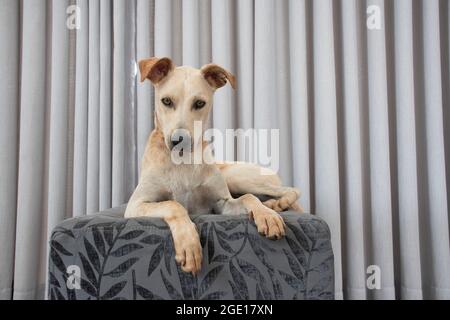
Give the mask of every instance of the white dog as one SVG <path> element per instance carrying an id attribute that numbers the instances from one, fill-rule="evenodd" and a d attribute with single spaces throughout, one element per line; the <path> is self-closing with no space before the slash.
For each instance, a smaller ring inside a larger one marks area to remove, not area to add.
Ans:
<path id="1" fill-rule="evenodd" d="M 150 58 L 140 62 L 141 82 L 148 78 L 155 87 L 155 128 L 149 137 L 142 162 L 139 183 L 129 201 L 125 214 L 127 218 L 143 216 L 160 217 L 168 224 L 173 237 L 177 261 L 185 272 L 197 273 L 201 269 L 202 251 L 197 230 L 189 216 L 189 212 L 196 214 L 214 212 L 220 214 L 234 214 L 249 213 L 254 220 L 260 233 L 272 239 L 280 239 L 285 233 L 285 224 L 278 212 L 289 209 L 302 210 L 297 203 L 300 193 L 296 188 L 283 187 L 276 173 L 262 175 L 260 167 L 249 163 L 177 164 L 172 161 L 171 152 L 182 142 L 192 148 L 181 149 L 184 153 L 194 150 L 203 150 L 206 144 L 201 138 L 194 138 L 194 121 L 206 123 L 212 104 L 214 91 L 229 82 L 235 88 L 235 77 L 217 64 L 208 64 L 199 69 L 188 67 L 175 67 L 170 58 Z M 265 196 L 270 198 L 263 203 L 255 196 Z M 240 196 L 234 200 L 231 194 Z"/>

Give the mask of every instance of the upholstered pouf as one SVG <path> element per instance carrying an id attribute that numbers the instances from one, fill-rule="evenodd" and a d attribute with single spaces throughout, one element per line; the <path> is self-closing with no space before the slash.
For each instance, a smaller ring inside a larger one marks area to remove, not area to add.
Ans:
<path id="1" fill-rule="evenodd" d="M 329 228 L 324 221 L 312 215 L 293 212 L 281 213 L 287 225 L 286 237 L 276 241 L 269 240 L 258 234 L 254 223 L 245 216 L 228 216 L 212 215 L 192 216 L 199 231 L 203 252 L 203 262 L 201 272 L 195 276 L 182 272 L 175 262 L 173 243 L 170 231 L 163 220 L 155 218 L 123 219 L 125 206 L 100 213 L 71 219 L 64 221 L 55 228 L 50 238 L 48 289 L 48 299 L 260 299 L 334 299 L 334 264 Z"/>

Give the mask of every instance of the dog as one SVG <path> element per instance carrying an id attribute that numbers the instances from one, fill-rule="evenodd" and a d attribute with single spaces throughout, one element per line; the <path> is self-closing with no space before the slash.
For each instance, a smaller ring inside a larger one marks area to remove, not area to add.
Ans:
<path id="1" fill-rule="evenodd" d="M 162 218 L 168 225 L 174 241 L 176 261 L 184 272 L 196 274 L 200 271 L 202 260 L 202 249 L 198 233 L 194 224 L 189 217 L 189 213 L 204 214 L 212 212 L 225 215 L 246 214 L 255 222 L 259 233 L 271 239 L 279 239 L 285 235 L 285 224 L 278 212 L 290 209 L 302 211 L 297 201 L 300 196 L 299 189 L 282 186 L 280 178 L 275 172 L 262 175 L 261 167 L 248 163 L 227 163 L 203 162 L 199 164 L 176 164 L 173 160 L 173 152 L 186 155 L 190 151 L 178 150 L 181 141 L 195 150 L 203 150 L 206 144 L 202 137 L 194 138 L 194 122 L 206 123 L 212 106 L 214 92 L 229 82 L 234 89 L 236 85 L 235 77 L 225 69 L 215 64 L 207 64 L 200 69 L 184 66 L 177 68 L 170 59 L 153 57 L 138 62 L 142 81 L 149 79 L 155 88 L 155 128 L 149 137 L 141 164 L 141 171 L 138 184 L 130 198 L 125 213 L 126 218 L 140 217 L 145 216 Z M 268 196 L 268 201 L 262 202 L 258 196 Z M 205 158 L 211 156 L 212 152 L 204 152 Z M 236 199 L 231 195 L 240 195 Z M 183 135 L 180 131 L 188 134 Z"/>

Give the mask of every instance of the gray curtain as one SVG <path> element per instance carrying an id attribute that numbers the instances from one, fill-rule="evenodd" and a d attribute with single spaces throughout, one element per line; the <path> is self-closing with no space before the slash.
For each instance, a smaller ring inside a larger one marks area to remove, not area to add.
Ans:
<path id="1" fill-rule="evenodd" d="M 228 85 L 217 92 L 210 124 L 217 128 L 280 128 L 280 174 L 285 183 L 299 187 L 303 193 L 301 202 L 305 209 L 325 219 L 330 226 L 335 257 L 336 297 L 351 299 L 414 299 L 429 298 L 450 299 L 449 201 L 450 197 L 450 6 L 448 0 L 293 0 L 289 1 L 261 0 L 131 0 L 21 0 L 0 0 L 0 228 L 0 299 L 30 299 L 43 297 L 46 272 L 47 240 L 50 230 L 64 218 L 88 214 L 126 202 L 137 182 L 139 163 L 148 134 L 152 128 L 153 93 L 150 83 L 138 83 L 136 61 L 149 56 L 169 56 L 179 65 L 185 64 L 198 67 L 210 61 L 224 66 L 237 75 L 238 87 L 235 93 Z M 366 287 L 367 269 L 372 264 L 381 269 L 381 289 L 372 291 Z M 80 11 L 81 29 L 69 30 L 66 26 L 68 5 L 77 5 Z M 372 5 L 380 7 L 381 29 L 370 30 L 367 26 L 367 8 Z"/>

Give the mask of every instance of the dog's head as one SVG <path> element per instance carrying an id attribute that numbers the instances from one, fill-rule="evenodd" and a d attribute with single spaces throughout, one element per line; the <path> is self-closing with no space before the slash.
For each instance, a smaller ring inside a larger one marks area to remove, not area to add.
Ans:
<path id="1" fill-rule="evenodd" d="M 207 64 L 200 69 L 196 69 L 191 67 L 176 67 L 169 58 L 159 58 L 153 57 L 139 62 L 141 77 L 141 81 L 150 80 L 155 88 L 155 124 L 163 133 L 166 146 L 171 150 L 174 146 L 183 141 L 183 145 L 187 143 L 186 139 L 190 138 L 190 146 L 200 142 L 194 140 L 202 137 L 194 137 L 194 125 L 197 120 L 202 123 L 202 129 L 204 132 L 206 122 L 213 103 L 213 95 L 215 90 L 223 86 L 229 81 L 232 87 L 235 88 L 235 79 L 233 75 L 223 68 L 214 64 Z"/>

